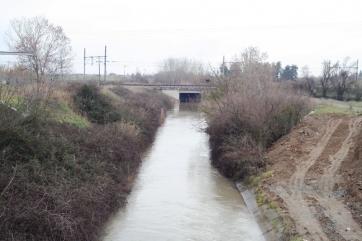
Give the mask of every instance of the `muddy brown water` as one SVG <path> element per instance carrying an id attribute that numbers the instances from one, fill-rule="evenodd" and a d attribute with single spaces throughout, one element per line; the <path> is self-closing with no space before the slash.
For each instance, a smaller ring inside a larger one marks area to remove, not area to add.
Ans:
<path id="1" fill-rule="evenodd" d="M 128 198 L 128 203 L 125 209 L 121 210 L 110 219 L 105 228 L 104 241 L 117 240 L 251 240 L 256 241 L 264 239 L 257 224 L 250 214 L 233 182 L 222 177 L 217 170 L 211 167 L 209 154 L 208 137 L 200 128 L 205 127 L 205 122 L 200 113 L 190 110 L 182 103 L 169 113 L 163 126 L 159 128 L 154 144 L 146 154 L 141 167 L 132 192 Z"/>

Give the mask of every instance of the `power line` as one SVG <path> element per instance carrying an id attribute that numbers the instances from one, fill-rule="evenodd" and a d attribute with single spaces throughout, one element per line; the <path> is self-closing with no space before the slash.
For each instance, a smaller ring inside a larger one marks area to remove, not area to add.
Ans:
<path id="1" fill-rule="evenodd" d="M 98 64 L 99 74 L 99 86 L 100 84 L 100 65 L 102 61 L 101 60 L 103 57 L 104 69 L 104 82 L 106 82 L 106 67 L 107 59 L 106 61 L 107 55 L 107 48 L 105 45 L 105 52 L 104 56 L 86 56 L 86 50 L 84 47 L 84 80 L 85 82 L 86 74 L 86 63 L 87 59 L 90 60 L 91 60 L 93 66 L 93 62 L 95 59 Z"/>
<path id="2" fill-rule="evenodd" d="M 175 29 L 153 30 L 130 30 L 108 31 L 98 31 L 94 32 L 80 31 L 69 31 L 68 34 L 91 35 L 116 34 L 157 34 L 180 33 L 194 33 L 217 32 L 234 32 L 250 30 L 273 30 L 280 29 L 278 30 L 289 29 L 300 29 L 323 28 L 333 28 L 335 29 L 339 27 L 358 27 L 362 25 L 362 22 L 347 22 L 343 23 L 330 23 L 312 24 L 292 25 L 256 26 L 250 26 L 231 28 L 205 28 L 183 29 Z"/>
<path id="3" fill-rule="evenodd" d="M 254 26 L 249 26 L 230 28 L 199 28 L 171 29 L 156 29 L 126 30 L 97 31 L 93 32 L 89 31 L 67 31 L 68 34 L 85 35 L 93 35 L 116 34 L 164 34 L 181 33 L 185 34 L 190 33 L 195 33 L 218 32 L 235 32 L 251 30 L 255 31 L 259 30 L 279 30 L 298 29 L 327 28 L 334 28 L 359 27 L 362 25 L 362 22 L 339 22 L 335 23 L 322 23 L 286 25 L 274 25 L 268 26 L 266 25 L 262 26 L 258 25 Z M 0 33 L 0 35 L 5 35 L 4 33 Z"/>
<path id="4" fill-rule="evenodd" d="M 155 62 L 143 62 L 135 61 L 137 62 L 133 61 L 124 61 L 118 60 L 116 61 L 109 61 L 107 62 L 120 63 L 128 63 L 143 64 L 158 64 Z"/>

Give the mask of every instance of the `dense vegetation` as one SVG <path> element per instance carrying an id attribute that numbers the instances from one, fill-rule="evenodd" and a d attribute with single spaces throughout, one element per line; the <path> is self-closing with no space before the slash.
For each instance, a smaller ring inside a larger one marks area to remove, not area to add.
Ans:
<path id="1" fill-rule="evenodd" d="M 358 66 L 358 62 L 350 62 L 350 58 L 346 57 L 342 62 L 337 61 L 337 62 L 333 64 L 329 61 L 324 61 L 322 65 L 323 67 L 321 76 L 318 77 L 312 76 L 307 65 L 302 68 L 302 77 L 294 86 L 302 90 L 303 90 L 311 96 L 319 98 L 328 98 L 335 99 L 340 101 L 347 100 L 347 101 L 351 100 L 360 101 L 362 97 L 362 87 L 361 76 L 357 75 Z"/>
<path id="2" fill-rule="evenodd" d="M 0 96 L 4 103 L 0 105 L 0 240 L 93 240 L 99 238 L 102 225 L 110 215 L 125 204 L 127 194 L 131 191 L 132 180 L 141 162 L 140 156 L 153 140 L 157 128 L 161 123 L 165 112 L 172 104 L 168 98 L 157 92 L 150 91 L 136 94 L 125 89 L 117 88 L 113 90 L 116 94 L 112 97 L 101 92 L 98 87 L 90 85 L 74 85 L 56 86 L 57 91 L 42 95 L 39 91 L 23 93 L 28 87 L 9 86 L 0 90 Z M 64 115 L 76 115 L 75 112 L 81 113 L 86 119 L 78 116 L 78 120 L 70 123 Z M 16 112 L 9 105 L 18 107 Z M 87 119 L 93 124 L 87 124 Z"/>
<path id="3" fill-rule="evenodd" d="M 207 132 L 210 136 L 210 140 L 212 164 L 219 169 L 222 174 L 228 177 L 236 179 L 243 179 L 256 173 L 268 164 L 264 154 L 266 148 L 279 138 L 289 132 L 309 110 L 307 100 L 283 83 L 275 83 L 275 70 L 274 65 L 264 61 L 266 54 L 260 53 L 257 48 L 249 48 L 242 53 L 234 69 L 234 75 L 218 77 L 218 89 L 210 91 L 205 99 L 203 110 L 206 114 L 208 125 Z M 235 73 L 235 69 L 240 70 Z"/>

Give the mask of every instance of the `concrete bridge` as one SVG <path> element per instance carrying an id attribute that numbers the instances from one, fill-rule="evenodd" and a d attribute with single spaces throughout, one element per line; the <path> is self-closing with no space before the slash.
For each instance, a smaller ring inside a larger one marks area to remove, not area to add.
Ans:
<path id="1" fill-rule="evenodd" d="M 200 101 L 203 93 L 207 90 L 214 89 L 218 88 L 217 87 L 208 85 L 161 85 L 141 84 L 122 84 L 122 86 L 136 86 L 150 88 L 155 88 L 161 90 L 163 93 L 168 95 L 182 102 L 196 101 Z"/>

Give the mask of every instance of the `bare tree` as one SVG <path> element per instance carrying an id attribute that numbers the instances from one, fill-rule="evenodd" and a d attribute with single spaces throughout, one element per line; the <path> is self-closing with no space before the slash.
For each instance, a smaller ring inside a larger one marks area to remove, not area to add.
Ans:
<path id="1" fill-rule="evenodd" d="M 274 80 L 273 76 L 275 75 L 276 70 L 273 64 L 267 62 L 268 56 L 266 52 L 262 52 L 256 47 L 251 46 L 246 48 L 238 55 L 234 57 L 234 63 L 230 68 L 231 72 L 231 76 L 235 79 L 237 85 L 244 85 L 245 89 L 245 84 L 251 87 L 251 85 L 257 85 L 259 91 L 263 92 L 269 83 L 270 83 Z"/>
<path id="2" fill-rule="evenodd" d="M 213 104 L 209 106 L 205 105 L 202 110 L 207 113 L 213 115 L 229 110 L 238 116 L 243 114 L 239 110 L 245 107 L 239 106 L 241 99 L 245 100 L 244 104 L 252 106 L 257 99 L 264 101 L 270 88 L 273 88 L 274 84 L 275 74 L 276 69 L 275 66 L 267 61 L 268 56 L 266 52 L 262 52 L 256 47 L 251 46 L 246 48 L 239 54 L 235 56 L 230 67 L 230 74 L 225 76 L 221 76 L 215 73 L 215 77 L 218 88 L 209 90 L 205 98 L 207 104 L 208 101 Z"/>
<path id="3" fill-rule="evenodd" d="M 159 64 L 159 71 L 156 75 L 156 80 L 162 82 L 173 84 L 179 84 L 183 82 L 199 82 L 207 73 L 206 69 L 203 63 L 199 61 L 193 59 L 181 58 L 177 58 L 171 57 L 164 60 Z"/>
<path id="4" fill-rule="evenodd" d="M 5 66 L 0 65 L 0 84 L 5 84 L 6 82 L 5 77 L 6 75 Z"/>
<path id="5" fill-rule="evenodd" d="M 302 78 L 304 82 L 304 87 L 308 92 L 310 96 L 315 96 L 316 92 L 316 85 L 315 78 L 312 76 L 308 66 L 307 65 L 302 67 Z"/>
<path id="6" fill-rule="evenodd" d="M 38 16 L 33 18 L 29 18 L 15 19 L 11 21 L 9 30 L 6 33 L 6 43 L 11 51 L 26 52 L 30 52 L 34 54 L 31 56 L 19 56 L 19 60 L 22 65 L 35 73 L 37 83 L 43 82 L 47 78 L 54 79 L 57 75 L 61 75 L 71 69 L 73 56 L 69 38 L 65 34 L 62 27 L 51 24 L 45 17 Z"/>
<path id="7" fill-rule="evenodd" d="M 345 58 L 342 65 L 340 65 L 338 61 L 335 67 L 337 70 L 338 74 L 334 80 L 333 82 L 337 97 L 337 100 L 342 100 L 345 98 L 345 94 L 349 91 L 354 83 L 354 78 L 355 74 L 351 69 L 357 64 L 355 63 L 349 63 L 350 58 L 349 57 Z"/>
<path id="8" fill-rule="evenodd" d="M 335 77 L 335 68 L 338 63 L 337 63 L 332 66 L 330 65 L 330 61 L 325 60 L 322 64 L 323 66 L 322 75 L 319 80 L 322 90 L 322 97 L 325 98 L 327 97 L 327 94 L 332 84 L 332 78 Z"/>

